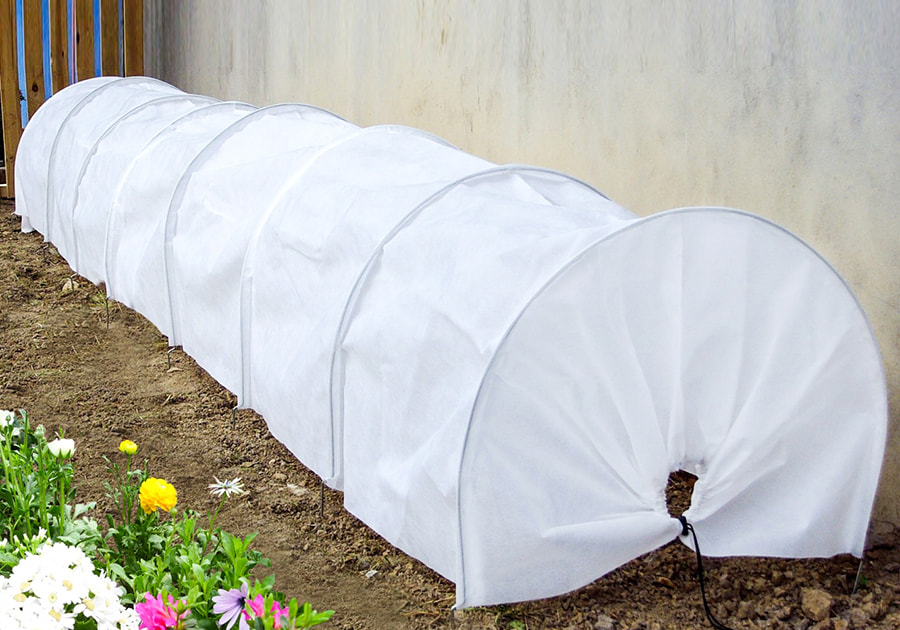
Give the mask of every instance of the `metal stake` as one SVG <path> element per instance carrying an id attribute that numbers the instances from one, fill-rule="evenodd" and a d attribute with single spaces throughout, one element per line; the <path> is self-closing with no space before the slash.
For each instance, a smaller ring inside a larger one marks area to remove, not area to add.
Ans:
<path id="1" fill-rule="evenodd" d="M 320 517 L 323 518 L 325 513 L 325 487 L 324 480 L 320 480 Z"/>
<path id="2" fill-rule="evenodd" d="M 860 560 L 853 587 L 851 595 L 855 595 L 858 589 L 859 584 L 861 579 L 861 574 L 863 566 L 864 560 L 864 553 Z"/>

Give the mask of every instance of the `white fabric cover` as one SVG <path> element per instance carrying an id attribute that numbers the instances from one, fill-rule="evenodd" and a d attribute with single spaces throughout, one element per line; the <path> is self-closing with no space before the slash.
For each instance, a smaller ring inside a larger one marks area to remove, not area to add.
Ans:
<path id="1" fill-rule="evenodd" d="M 221 134 L 200 153 L 186 170 L 172 198 L 166 222 L 166 267 L 173 326 L 170 343 L 181 346 L 215 379 L 231 391 L 240 393 L 242 372 L 241 360 L 240 287 L 241 267 L 247 246 L 259 220 L 289 175 L 302 169 L 321 147 L 356 131 L 357 127 L 332 114 L 317 108 L 296 104 L 285 104 L 260 109 L 246 116 Z M 204 299 L 196 300 L 197 293 L 206 294 Z"/>
<path id="2" fill-rule="evenodd" d="M 273 434 L 291 448 L 301 461 L 334 488 L 341 488 L 341 440 L 335 440 L 331 422 L 331 368 L 334 346 L 345 304 L 372 251 L 389 232 L 424 199 L 465 175 L 487 169 L 490 163 L 455 149 L 441 140 L 417 130 L 395 126 L 377 126 L 360 131 L 329 146 L 284 188 L 257 230 L 245 260 L 242 279 L 244 379 L 243 403 L 263 414 Z M 347 170 L 357 174 L 352 180 L 345 177 Z"/>
<path id="3" fill-rule="evenodd" d="M 172 196 L 185 170 L 197 155 L 217 136 L 256 108 L 243 103 L 225 102 L 200 108 L 184 116 L 161 131 L 138 154 L 120 180 L 109 216 L 105 239 L 106 282 L 109 296 L 142 313 L 166 336 L 172 336 L 171 312 L 165 269 L 164 247 L 165 225 Z"/>
<path id="4" fill-rule="evenodd" d="M 17 193 L 15 214 L 22 216 L 22 232 L 30 232 L 36 229 L 46 235 L 46 213 L 48 174 L 48 157 L 63 121 L 77 104 L 91 92 L 108 83 L 121 80 L 117 77 L 95 77 L 68 86 L 46 101 L 33 115 L 24 130 L 16 153 L 15 186 Z"/>
<path id="5" fill-rule="evenodd" d="M 480 380 L 504 334 L 530 298 L 550 276 L 587 245 L 634 217 L 587 186 L 554 173 L 516 169 L 491 172 L 462 181 L 425 206 L 383 246 L 351 305 L 353 316 L 345 327 L 340 366 L 342 372 L 345 491 L 345 507 L 393 543 L 453 580 L 456 576 L 457 547 L 433 544 L 429 541 L 458 539 L 457 492 L 462 447 Z M 540 452 L 527 464 L 540 467 Z"/>
<path id="6" fill-rule="evenodd" d="M 60 254 L 69 261 L 72 257 L 74 245 L 71 227 L 72 210 L 81 167 L 94 144 L 119 117 L 145 102 L 168 95 L 181 94 L 180 90 L 165 83 L 146 77 L 129 77 L 105 84 L 92 91 L 79 101 L 61 123 L 49 155 L 46 216 L 43 223 L 46 227 L 45 235 L 57 248 Z"/>
<path id="7" fill-rule="evenodd" d="M 874 336 L 857 301 L 835 271 L 803 242 L 765 219 L 727 208 L 686 208 L 638 218 L 580 181 L 552 171 L 518 166 L 496 167 L 422 132 L 399 127 L 360 128 L 311 106 L 285 105 L 258 110 L 238 103 L 209 104 L 152 80 L 139 78 L 78 83 L 50 99 L 32 120 L 19 146 L 17 213 L 56 243 L 90 278 L 106 282 L 109 294 L 143 313 L 247 405 L 262 412 L 274 434 L 328 483 L 345 491 L 345 506 L 381 535 L 456 583 L 458 607 L 546 597 L 569 591 L 678 536 L 682 524 L 668 513 L 664 493 L 669 473 L 682 468 L 699 476 L 687 516 L 707 555 L 823 556 L 862 552 L 885 446 L 887 407 L 884 377 Z"/>
<path id="8" fill-rule="evenodd" d="M 111 206 L 119 186 L 107 186 L 107 182 L 119 182 L 135 157 L 150 139 L 178 118 L 198 108 L 219 101 L 208 97 L 183 94 L 158 98 L 129 110 L 104 131 L 84 160 L 77 181 L 76 193 L 70 221 L 73 231 L 74 255 L 69 262 L 78 273 L 95 283 L 103 282 L 105 275 L 105 245 L 106 227 Z"/>
<path id="9" fill-rule="evenodd" d="M 562 594 L 675 537 L 681 526 L 667 514 L 664 491 L 669 473 L 682 468 L 699 476 L 686 517 L 695 526 L 702 551 L 709 555 L 828 556 L 846 551 L 860 556 L 884 446 L 886 409 L 880 360 L 864 317 L 844 284 L 824 261 L 787 232 L 757 217 L 721 209 L 692 209 L 659 214 L 636 222 L 598 242 L 548 283 L 513 326 L 482 382 L 464 447 L 458 490 L 463 592 L 458 595 L 461 605 L 546 596 L 548 574 Z M 523 496 L 533 497 L 526 509 L 512 507 Z M 565 510 L 537 507 L 549 501 Z"/>

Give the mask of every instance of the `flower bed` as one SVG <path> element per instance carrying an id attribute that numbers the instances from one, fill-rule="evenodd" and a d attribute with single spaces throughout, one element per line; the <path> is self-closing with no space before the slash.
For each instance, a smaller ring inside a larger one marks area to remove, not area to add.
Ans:
<path id="1" fill-rule="evenodd" d="M 141 630 L 238 628 L 244 630 L 308 628 L 329 621 L 334 611 L 319 612 L 274 590 L 274 575 L 255 580 L 256 569 L 270 566 L 269 560 L 251 548 L 255 533 L 241 539 L 216 526 L 216 518 L 228 497 L 245 492 L 239 479 L 210 483 L 210 492 L 220 499 L 214 512 L 203 515 L 189 509 L 177 511 L 177 491 L 168 481 L 150 476 L 145 461 L 137 464 L 138 444 L 124 439 L 113 459 L 105 458 L 111 480 L 104 484 L 106 493 L 116 508 L 102 528 L 90 515 L 96 503 L 74 504 L 73 470 L 71 460 L 77 445 L 61 435 L 48 442 L 42 426 L 32 427 L 24 410 L 17 412 L 0 410 L 0 587 L 0 615 L 4 615 L 4 629 L 77 630 Z"/>

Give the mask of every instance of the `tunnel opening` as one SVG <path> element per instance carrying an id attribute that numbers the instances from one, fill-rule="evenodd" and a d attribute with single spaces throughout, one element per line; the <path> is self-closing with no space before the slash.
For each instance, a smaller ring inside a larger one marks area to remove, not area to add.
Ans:
<path id="1" fill-rule="evenodd" d="M 679 517 L 690 507 L 693 489 L 698 477 L 693 474 L 683 470 L 677 470 L 669 475 L 668 481 L 665 492 L 667 507 L 669 514 L 675 518 Z"/>

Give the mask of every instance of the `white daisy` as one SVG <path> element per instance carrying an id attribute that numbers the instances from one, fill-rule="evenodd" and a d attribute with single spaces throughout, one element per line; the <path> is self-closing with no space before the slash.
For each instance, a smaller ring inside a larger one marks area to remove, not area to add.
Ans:
<path id="1" fill-rule="evenodd" d="M 220 481 L 217 477 L 214 477 L 216 483 L 209 485 L 210 493 L 216 496 L 222 496 L 229 497 L 233 495 L 243 494 L 245 492 L 239 477 L 232 480 L 224 480 Z"/>

